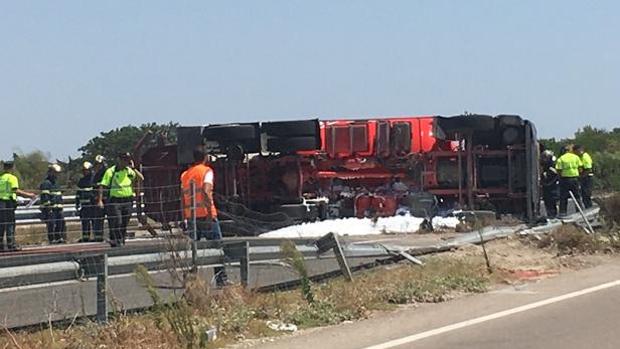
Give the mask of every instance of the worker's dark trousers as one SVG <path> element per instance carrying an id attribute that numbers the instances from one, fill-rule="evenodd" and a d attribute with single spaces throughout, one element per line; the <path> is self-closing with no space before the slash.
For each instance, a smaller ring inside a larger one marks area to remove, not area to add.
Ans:
<path id="1" fill-rule="evenodd" d="M 130 217 L 133 204 L 133 198 L 111 198 L 107 207 L 108 222 L 110 231 L 110 241 L 113 246 L 117 246 L 125 243 L 125 240 L 127 232 L 127 227 Z"/>
<path id="2" fill-rule="evenodd" d="M 578 205 L 580 200 L 580 195 L 579 180 L 577 177 L 569 178 L 564 177 L 560 179 L 560 201 L 559 210 L 560 215 L 566 215 L 567 211 L 567 206 L 568 200 L 570 196 L 569 192 L 572 192 L 576 199 Z"/>
<path id="3" fill-rule="evenodd" d="M 581 189 L 581 193 L 583 204 L 585 208 L 591 208 L 592 206 L 592 200 L 591 200 L 593 181 L 593 177 L 591 176 L 586 175 L 586 176 L 581 177 L 580 182 Z"/>
<path id="4" fill-rule="evenodd" d="M 92 227 L 94 234 L 94 238 L 96 242 L 102 242 L 103 240 L 104 221 L 105 217 L 105 209 L 101 207 L 97 206 L 92 207 L 93 212 Z"/>
<path id="5" fill-rule="evenodd" d="M 48 236 L 48 240 L 50 244 L 58 243 L 62 243 L 66 240 L 65 231 L 65 221 L 62 208 L 48 207 L 42 208 L 42 218 L 46 225 L 47 229 Z"/>
<path id="6" fill-rule="evenodd" d="M 558 215 L 557 207 L 559 195 L 558 194 L 557 185 L 555 188 L 551 187 L 543 187 L 543 199 L 545 207 L 546 213 L 547 218 L 554 218 Z"/>
<path id="7" fill-rule="evenodd" d="M 0 245 L 4 245 L 4 237 L 6 234 L 6 245 L 9 250 L 16 248 L 15 241 L 15 214 L 16 202 L 9 200 L 0 200 Z"/>
<path id="8" fill-rule="evenodd" d="M 219 222 L 217 218 L 213 219 L 207 217 L 203 218 L 196 218 L 197 235 L 197 239 L 200 240 L 204 238 L 207 240 L 222 240 L 222 235 L 221 228 Z M 228 280 L 226 271 L 224 267 L 214 267 L 214 274 L 217 286 L 224 286 Z"/>
<path id="9" fill-rule="evenodd" d="M 82 241 L 85 242 L 89 241 L 91 232 L 95 232 L 96 211 L 97 207 L 94 205 L 89 204 L 82 207 L 79 212 L 82 229 Z"/>

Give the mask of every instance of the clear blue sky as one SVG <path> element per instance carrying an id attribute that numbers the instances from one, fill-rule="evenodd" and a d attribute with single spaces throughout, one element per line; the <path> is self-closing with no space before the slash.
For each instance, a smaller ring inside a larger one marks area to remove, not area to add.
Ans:
<path id="1" fill-rule="evenodd" d="M 567 136 L 584 124 L 608 128 L 620 125 L 620 26 L 618 1 L 296 1 L 0 1 L 0 156 L 7 157 L 16 148 L 26 151 L 38 148 L 58 157 L 77 154 L 77 148 L 101 131 L 132 123 L 176 121 L 186 125 L 218 122 L 319 117 L 325 118 L 417 114 L 453 115 L 464 111 L 486 113 L 518 113 L 536 121 L 541 136 Z"/>

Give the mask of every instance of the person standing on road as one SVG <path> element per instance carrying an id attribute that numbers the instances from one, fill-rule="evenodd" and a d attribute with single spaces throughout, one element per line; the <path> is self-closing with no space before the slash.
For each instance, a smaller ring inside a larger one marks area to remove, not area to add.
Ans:
<path id="1" fill-rule="evenodd" d="M 110 243 L 112 247 L 116 247 L 125 244 L 128 225 L 134 200 L 134 193 L 133 186 L 136 179 L 140 180 L 144 180 L 143 176 L 134 166 L 130 153 L 120 153 L 117 160 L 117 164 L 106 170 L 102 179 L 99 183 L 100 187 L 97 204 L 100 208 L 104 208 L 104 190 L 109 190 L 109 203 L 105 206 L 106 210 L 110 232 Z"/>
<path id="2" fill-rule="evenodd" d="M 51 164 L 48 168 L 47 176 L 40 186 L 40 205 L 42 214 L 42 218 L 46 225 L 47 229 L 49 244 L 55 244 L 64 243 L 66 240 L 66 227 L 63 212 L 63 202 L 62 193 L 57 183 L 57 176 L 62 170 L 61 166 L 57 164 Z"/>
<path id="3" fill-rule="evenodd" d="M 593 172 L 593 162 L 591 157 L 585 150 L 583 146 L 579 145 L 575 145 L 574 149 L 576 154 L 580 157 L 583 167 L 583 171 L 581 172 L 580 179 L 581 193 L 583 204 L 586 209 L 592 207 L 592 198 L 591 200 L 594 173 Z"/>
<path id="4" fill-rule="evenodd" d="M 541 160 L 541 175 L 542 195 L 547 217 L 550 218 L 557 218 L 557 206 L 560 195 L 560 190 L 559 185 L 560 179 L 555 166 L 556 159 L 552 151 L 546 150 L 542 153 Z"/>
<path id="5" fill-rule="evenodd" d="M 220 226 L 217 216 L 217 210 L 213 199 L 214 181 L 214 171 L 206 164 L 207 160 L 207 155 L 201 146 L 193 150 L 194 164 L 188 169 L 182 173 L 181 177 L 184 218 L 189 221 L 193 218 L 192 209 L 192 182 L 194 185 L 195 199 L 196 237 L 199 241 L 203 237 L 208 240 L 222 240 L 222 235 Z M 216 267 L 214 270 L 216 282 L 218 286 L 225 286 L 228 282 L 226 273 L 224 267 Z"/>
<path id="6" fill-rule="evenodd" d="M 17 206 L 17 196 L 27 197 L 32 199 L 36 198 L 36 194 L 24 191 L 19 189 L 19 183 L 18 179 L 13 173 L 14 163 L 11 161 L 4 161 L 0 175 L 0 251 L 15 251 L 19 249 L 15 241 L 15 210 Z M 4 243 L 4 238 L 6 234 L 6 249 Z"/>
<path id="7" fill-rule="evenodd" d="M 105 211 L 105 205 L 107 202 L 107 195 L 104 195 L 103 199 L 103 205 L 101 206 L 97 204 L 97 200 L 95 200 L 95 204 L 93 207 L 93 229 L 95 238 L 95 242 L 103 242 Z M 106 159 L 101 155 L 96 155 L 93 168 L 93 177 L 92 181 L 96 191 L 95 198 L 99 197 L 97 194 L 101 188 L 99 184 L 102 180 L 107 168 L 105 161 Z"/>
<path id="8" fill-rule="evenodd" d="M 76 211 L 80 218 L 82 229 L 82 235 L 81 242 L 90 242 L 91 230 L 95 236 L 93 241 L 97 239 L 97 232 L 95 229 L 95 225 L 97 204 L 95 188 L 94 175 L 92 170 L 93 166 L 90 162 L 85 161 L 82 166 L 83 177 L 77 182 L 78 189 L 76 193 Z"/>
<path id="9" fill-rule="evenodd" d="M 568 198 L 570 197 L 570 192 L 572 192 L 576 200 L 575 204 L 578 205 L 580 200 L 580 196 L 579 179 L 581 170 L 583 166 L 581 160 L 577 155 L 573 153 L 569 147 L 565 146 L 561 148 L 561 156 L 557 159 L 555 167 L 560 177 L 560 207 L 559 211 L 560 216 L 565 216 L 567 213 Z"/>

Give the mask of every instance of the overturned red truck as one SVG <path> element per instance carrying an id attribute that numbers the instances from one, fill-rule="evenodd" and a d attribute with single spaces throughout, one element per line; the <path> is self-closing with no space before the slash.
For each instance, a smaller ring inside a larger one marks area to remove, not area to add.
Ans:
<path id="1" fill-rule="evenodd" d="M 538 210 L 538 165 L 539 153 L 535 127 L 531 122 L 515 115 L 461 115 L 452 117 L 430 116 L 414 116 L 343 120 L 305 120 L 181 127 L 177 129 L 177 144 L 163 145 L 145 150 L 140 160 L 146 179 L 143 203 L 148 216 L 163 223 L 179 221 L 178 176 L 192 161 L 192 150 L 197 146 L 205 146 L 210 152 L 216 175 L 216 197 L 225 232 L 236 234 L 254 234 L 296 222 L 339 217 L 394 215 L 399 209 L 426 216 L 460 208 L 493 210 L 499 213 L 510 213 L 533 221 Z"/>

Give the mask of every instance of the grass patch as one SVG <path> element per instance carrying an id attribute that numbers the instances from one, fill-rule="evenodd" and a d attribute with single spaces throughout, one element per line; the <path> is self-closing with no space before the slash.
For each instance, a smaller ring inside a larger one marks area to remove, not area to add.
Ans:
<path id="1" fill-rule="evenodd" d="M 151 311 L 137 315 L 117 314 L 108 325 L 100 326 L 89 322 L 62 329 L 45 329 L 12 333 L 13 338 L 7 334 L 0 335 L 0 347 L 15 347 L 14 341 L 22 348 L 189 348 L 220 347 L 243 338 L 256 338 L 278 334 L 265 326 L 268 320 L 277 320 L 295 324 L 302 328 L 336 324 L 345 321 L 365 318 L 374 310 L 391 309 L 400 304 L 423 302 L 442 302 L 460 293 L 484 292 L 489 282 L 482 258 L 459 259 L 453 256 L 444 255 L 428 258 L 424 267 L 402 264 L 357 273 L 352 283 L 339 278 L 323 283 L 314 284 L 310 290 L 312 297 L 310 302 L 307 293 L 296 290 L 268 293 L 253 293 L 239 287 L 229 287 L 220 293 L 212 293 L 202 279 L 187 280 L 185 293 L 181 300 L 175 303 L 168 303 L 158 297 L 155 289 L 149 286 L 148 273 L 138 271 L 137 275 L 152 293 L 156 304 Z M 218 341 L 206 344 L 205 331 L 212 327 L 218 328 Z"/>
<path id="2" fill-rule="evenodd" d="M 608 225 L 616 226 L 620 226 L 620 193 L 616 193 L 596 200 L 600 207 L 602 215 Z"/>
<path id="3" fill-rule="evenodd" d="M 604 241 L 600 239 L 600 235 L 589 235 L 584 232 L 582 228 L 577 227 L 573 225 L 563 225 L 543 237 L 538 243 L 538 247 L 543 248 L 556 248 L 560 255 L 582 253 L 594 253 L 601 250 L 605 247 Z"/>
<path id="4" fill-rule="evenodd" d="M 558 255 L 588 254 L 607 253 L 612 253 L 620 251 L 620 231 L 617 225 L 609 223 L 594 234 L 586 234 L 583 228 L 578 227 L 574 225 L 563 225 L 545 236 L 537 243 L 537 247 L 557 250 Z"/>

